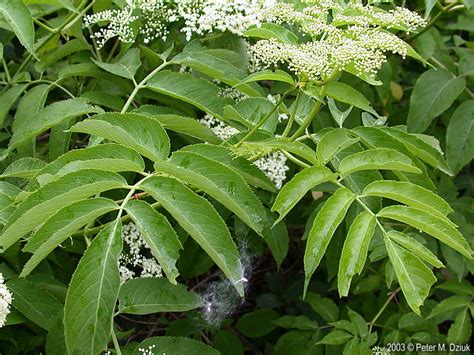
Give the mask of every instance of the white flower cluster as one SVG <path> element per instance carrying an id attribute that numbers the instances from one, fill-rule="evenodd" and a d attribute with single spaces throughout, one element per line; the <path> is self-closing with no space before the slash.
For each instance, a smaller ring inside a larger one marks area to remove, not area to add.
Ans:
<path id="1" fill-rule="evenodd" d="M 280 3 L 266 10 L 265 17 L 266 21 L 281 24 L 287 23 L 298 27 L 304 36 L 312 39 L 302 43 L 281 42 L 275 38 L 258 41 L 251 49 L 254 66 L 269 68 L 284 64 L 297 75 L 313 80 L 323 80 L 340 71 L 348 71 L 357 75 L 366 75 L 374 77 L 385 61 L 388 51 L 406 57 L 409 46 L 395 35 L 386 30 L 392 28 L 412 31 L 426 24 L 424 20 L 418 15 L 404 8 L 397 8 L 388 12 L 370 5 L 355 4 L 351 2 L 344 7 L 330 0 L 324 1 L 307 1 L 307 6 L 303 8 L 297 8 L 288 3 Z"/>
<path id="2" fill-rule="evenodd" d="M 122 239 L 128 247 L 128 253 L 122 253 L 119 259 L 119 268 L 121 280 L 122 283 L 130 279 L 137 277 L 162 277 L 162 269 L 156 260 L 153 256 L 148 257 L 143 254 L 150 254 L 150 250 L 146 242 L 141 235 L 139 231 L 134 223 L 129 223 L 122 228 Z M 142 270 L 138 276 L 136 270 Z"/>
<path id="3" fill-rule="evenodd" d="M 168 6 L 168 2 L 164 0 L 127 0 L 122 9 L 107 10 L 84 17 L 84 22 L 87 27 L 97 23 L 105 22 L 109 23 L 106 27 L 102 27 L 92 35 L 97 39 L 99 47 L 103 46 L 107 40 L 114 37 L 118 37 L 121 42 L 130 43 L 134 41 L 137 34 L 142 33 L 145 44 L 157 38 L 165 38 L 168 34 L 167 23 L 176 20 L 175 11 Z"/>
<path id="4" fill-rule="evenodd" d="M 281 189 L 282 185 L 286 178 L 286 172 L 290 169 L 286 164 L 287 160 L 286 156 L 282 153 L 278 151 L 269 154 L 255 161 L 254 164 L 267 175 L 267 176 L 274 184 L 277 189 Z"/>
<path id="5" fill-rule="evenodd" d="M 147 347 L 149 348 L 139 348 L 138 351 L 140 354 L 145 355 L 154 355 L 154 347 L 155 349 L 156 345 L 151 345 Z"/>
<path id="6" fill-rule="evenodd" d="M 264 9 L 273 5 L 276 0 L 176 0 L 172 1 L 162 0 L 127 0 L 123 8 L 114 10 L 107 10 L 94 14 L 86 16 L 84 20 L 86 26 L 103 22 L 108 22 L 107 26 L 101 28 L 93 34 L 101 47 L 109 38 L 118 37 L 122 42 L 129 43 L 133 42 L 138 33 L 142 34 L 144 42 L 148 43 L 158 38 L 166 39 L 169 32 L 168 27 L 174 23 L 179 23 L 181 32 L 185 33 L 188 41 L 194 34 L 201 35 L 216 31 L 228 31 L 240 35 L 250 26 L 261 24 Z"/>
<path id="7" fill-rule="evenodd" d="M 4 279 L 2 274 L 0 272 L 0 328 L 3 327 L 6 321 L 6 318 L 10 312 L 10 308 L 12 301 L 12 296 L 10 292 L 4 283 Z"/>
<path id="8" fill-rule="evenodd" d="M 215 31 L 219 31 L 223 32 L 228 31 L 240 35 L 248 28 L 253 25 L 260 26 L 262 19 L 263 9 L 273 6 L 277 0 L 202 0 L 198 1 L 194 0 L 183 0 L 176 1 L 178 17 L 185 19 L 181 31 L 185 33 L 188 40 L 192 37 L 193 34 L 201 35 Z"/>
<path id="9" fill-rule="evenodd" d="M 254 164 L 267 175 L 267 176 L 275 185 L 277 189 L 281 188 L 286 178 L 286 172 L 290 169 L 286 164 L 287 159 L 285 155 L 280 152 L 272 152 L 267 154 L 263 157 L 255 161 Z M 239 132 L 237 129 L 223 122 L 208 114 L 199 121 L 204 125 L 210 128 L 216 136 L 223 140 L 226 140 Z M 279 114 L 279 120 L 284 120 L 289 117 L 285 114 Z M 268 97 L 269 101 L 274 100 L 273 96 L 269 95 Z"/>
<path id="10" fill-rule="evenodd" d="M 207 114 L 199 121 L 204 125 L 211 129 L 216 136 L 222 140 L 226 140 L 238 133 L 239 133 L 239 130 L 217 119 L 209 114 Z"/>

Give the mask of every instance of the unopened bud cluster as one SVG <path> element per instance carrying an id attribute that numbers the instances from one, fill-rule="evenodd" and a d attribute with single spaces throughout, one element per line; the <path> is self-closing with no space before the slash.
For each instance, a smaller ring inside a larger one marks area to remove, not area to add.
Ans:
<path id="1" fill-rule="evenodd" d="M 385 61 L 387 53 L 395 53 L 404 57 L 408 54 L 409 46 L 389 30 L 394 29 L 410 32 L 425 25 L 425 21 L 418 15 L 404 8 L 398 7 L 389 11 L 383 10 L 374 6 L 351 2 L 345 5 L 329 0 L 323 1 L 306 1 L 306 6 L 296 8 L 293 4 L 281 2 L 266 10 L 264 17 L 266 21 L 280 25 L 288 24 L 297 28 L 304 40 L 300 41 L 293 40 L 283 41 L 273 38 L 258 41 L 251 48 L 252 56 L 256 58 L 257 66 L 271 68 L 284 64 L 289 70 L 302 77 L 312 80 L 324 80 L 341 71 L 346 71 L 359 76 L 366 75 L 374 77 Z"/>

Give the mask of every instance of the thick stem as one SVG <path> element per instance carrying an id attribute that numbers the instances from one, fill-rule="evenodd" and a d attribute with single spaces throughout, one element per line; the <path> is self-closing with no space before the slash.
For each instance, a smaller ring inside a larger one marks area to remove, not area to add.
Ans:
<path id="1" fill-rule="evenodd" d="M 301 93 L 302 92 L 298 91 L 297 95 L 292 112 L 291 113 L 284 131 L 282 134 L 282 137 L 287 137 L 290 132 L 292 126 L 296 116 L 298 107 L 299 105 L 301 94 Z"/>
<path id="2" fill-rule="evenodd" d="M 111 333 L 114 346 L 115 350 L 117 354 L 117 355 L 121 355 L 122 354 L 120 348 L 120 344 L 119 346 L 118 340 L 115 333 L 114 327 L 114 323 L 112 321 L 112 326 Z"/>
<path id="3" fill-rule="evenodd" d="M 387 300 L 372 320 L 369 325 L 369 335 L 371 334 L 373 326 L 375 325 L 375 323 L 390 303 L 396 296 L 400 291 L 402 289 L 398 288 L 393 292 L 391 294 Z"/>
<path id="4" fill-rule="evenodd" d="M 302 133 L 304 133 L 307 128 L 309 127 L 313 120 L 319 112 L 321 108 L 322 104 L 322 101 L 317 101 L 313 107 L 311 111 L 297 130 L 290 138 L 290 141 L 293 141 L 300 137 Z M 326 91 L 325 86 L 321 86 L 320 94 L 321 100 L 324 100 L 325 92 Z"/>
<path id="5" fill-rule="evenodd" d="M 164 61 L 161 65 L 156 68 L 139 83 L 139 84 L 135 85 L 135 87 L 121 111 L 121 113 L 125 113 L 128 109 L 133 101 L 139 90 L 145 87 L 148 81 L 160 71 L 168 65 L 169 65 L 169 61 Z"/>

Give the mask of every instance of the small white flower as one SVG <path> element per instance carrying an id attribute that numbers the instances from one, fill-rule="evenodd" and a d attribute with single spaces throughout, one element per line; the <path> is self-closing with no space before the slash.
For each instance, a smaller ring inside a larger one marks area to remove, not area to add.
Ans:
<path id="1" fill-rule="evenodd" d="M 4 279 L 2 274 L 0 272 L 0 328 L 4 326 L 8 315 L 10 312 L 10 308 L 12 301 L 12 295 L 11 293 L 4 283 Z"/>
<path id="2" fill-rule="evenodd" d="M 284 113 L 280 113 L 278 116 L 279 123 L 280 122 L 287 120 L 289 118 L 288 114 Z"/>
<path id="3" fill-rule="evenodd" d="M 139 348 L 138 351 L 139 352 L 143 355 L 153 355 L 155 354 L 154 351 L 153 351 L 156 346 L 157 345 L 151 345 L 147 347 L 149 348 Z"/>

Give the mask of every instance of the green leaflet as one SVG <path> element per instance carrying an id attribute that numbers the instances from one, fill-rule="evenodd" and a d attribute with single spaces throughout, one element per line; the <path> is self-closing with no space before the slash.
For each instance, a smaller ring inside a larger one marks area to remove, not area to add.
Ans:
<path id="1" fill-rule="evenodd" d="M 145 169 L 145 164 L 141 156 L 134 150 L 125 146 L 113 143 L 108 143 L 69 151 L 43 168 L 37 173 L 37 177 L 47 174 L 54 175 L 62 175 L 83 169 L 92 169 L 105 170 L 114 172 L 131 171 L 140 172 Z"/>
<path id="2" fill-rule="evenodd" d="M 162 113 L 159 106 L 144 105 L 132 112 L 148 115 L 159 122 L 166 130 L 170 130 L 179 133 L 184 134 L 202 141 L 214 144 L 218 144 L 222 141 L 213 133 L 211 129 L 202 124 L 197 120 L 193 118 L 170 113 Z"/>
<path id="3" fill-rule="evenodd" d="M 29 274 L 42 260 L 65 240 L 78 230 L 90 222 L 93 221 L 102 215 L 118 208 L 118 205 L 113 201 L 109 199 L 99 197 L 85 200 L 74 203 L 61 209 L 44 223 L 32 236 L 22 250 L 34 254 L 24 266 L 20 276 L 23 277 Z"/>
<path id="4" fill-rule="evenodd" d="M 203 343 L 189 338 L 181 337 L 168 337 L 164 336 L 162 337 L 155 337 L 149 338 L 140 343 L 134 350 L 133 355 L 142 355 L 143 351 L 138 350 L 141 349 L 159 349 L 160 352 L 167 354 L 188 354 L 211 355 L 219 355 L 220 352 Z"/>
<path id="5" fill-rule="evenodd" d="M 354 337 L 353 335 L 341 330 L 333 330 L 328 334 L 321 340 L 317 343 L 319 344 L 334 345 L 339 345 L 344 344 L 348 341 Z"/>
<path id="6" fill-rule="evenodd" d="M 187 102 L 201 110 L 221 119 L 224 112 L 224 106 L 233 104 L 233 100 L 219 96 L 219 87 L 206 80 L 196 78 L 186 73 L 179 73 L 168 71 L 162 71 L 149 80 L 147 87 L 162 94 L 170 96 L 183 101 Z"/>
<path id="7" fill-rule="evenodd" d="M 449 164 L 454 173 L 457 173 L 474 158 L 474 100 L 470 100 L 461 104 L 454 112 L 449 123 L 446 135 L 446 140 L 447 146 L 446 153 Z"/>
<path id="8" fill-rule="evenodd" d="M 0 127 L 2 127 L 5 120 L 11 108 L 16 101 L 27 87 L 27 84 L 21 84 L 19 85 L 15 85 L 10 88 L 4 92 L 0 95 Z"/>
<path id="9" fill-rule="evenodd" d="M 201 307 L 203 306 L 203 302 L 200 296 L 196 293 L 192 291 L 188 291 L 184 285 L 179 284 L 173 285 L 164 278 L 139 278 L 129 280 L 120 286 L 119 299 L 119 312 L 126 314 L 148 314 L 160 312 L 182 312 Z"/>
<path id="10" fill-rule="evenodd" d="M 6 168 L 0 176 L 0 178 L 13 177 L 17 177 L 29 179 L 35 176 L 39 170 L 47 164 L 45 162 L 39 159 L 27 157 L 16 160 Z"/>
<path id="11" fill-rule="evenodd" d="M 154 168 L 159 172 L 163 172 L 197 187 L 201 190 L 207 193 L 233 212 L 249 226 L 261 235 L 266 225 L 266 214 L 261 203 L 241 177 L 231 169 L 227 167 L 223 164 L 207 158 L 199 154 L 188 152 L 174 152 L 168 162 L 156 163 Z"/>
<path id="12" fill-rule="evenodd" d="M 307 297 L 306 295 L 305 301 L 310 305 L 312 309 L 322 317 L 325 321 L 330 322 L 335 322 L 339 317 L 339 309 L 335 302 L 331 299 L 327 297 L 323 297 L 317 293 L 308 292 Z"/>
<path id="13" fill-rule="evenodd" d="M 196 194 L 176 180 L 168 177 L 151 177 L 142 183 L 140 188 L 147 192 L 161 204 L 178 222 L 204 250 L 221 269 L 234 285 L 239 294 L 243 296 L 244 292 L 242 282 L 242 267 L 239 258 L 238 251 L 224 222 L 209 202 Z"/>
<path id="14" fill-rule="evenodd" d="M 208 144 L 198 144 L 194 145 L 188 145 L 181 149 L 181 151 L 187 151 L 200 154 L 208 158 L 224 164 L 235 171 L 244 178 L 248 184 L 270 191 L 275 191 L 273 184 L 265 174 L 253 164 L 246 159 L 235 154 L 226 147 Z"/>
<path id="15" fill-rule="evenodd" d="M 133 149 L 142 155 L 154 161 L 159 161 L 163 160 L 168 156 L 170 149 L 169 137 L 161 126 L 157 121 L 146 115 L 128 113 L 124 114 L 114 113 L 106 113 L 94 116 L 94 118 L 80 122 L 73 126 L 69 131 L 85 133 L 102 137 L 114 142 L 124 145 Z"/>
<path id="16" fill-rule="evenodd" d="M 47 69 L 52 67 L 59 61 L 65 57 L 77 52 L 89 50 L 90 49 L 88 44 L 84 39 L 74 38 L 76 39 L 71 39 L 54 50 L 46 53 L 46 54 L 40 56 L 42 61 L 36 63 L 35 67 L 39 72 L 43 72 Z"/>
<path id="17" fill-rule="evenodd" d="M 319 142 L 317 146 L 316 152 L 318 159 L 321 163 L 321 164 L 325 165 L 337 154 L 349 146 L 359 141 L 359 138 L 351 138 L 348 134 L 346 129 L 341 128 L 330 131 L 323 136 Z"/>
<path id="18" fill-rule="evenodd" d="M 318 327 L 318 323 L 310 319 L 306 316 L 292 316 L 286 315 L 288 316 L 283 316 L 274 321 L 277 325 L 283 328 L 289 329 L 310 330 L 316 330 Z"/>
<path id="19" fill-rule="evenodd" d="M 87 114 L 103 112 L 99 107 L 89 105 L 84 99 L 76 98 L 63 101 L 56 102 L 44 108 L 30 121 L 28 125 L 22 125 L 14 132 L 9 145 L 9 151 L 13 150 L 21 144 L 27 141 L 41 133 L 61 123 L 73 118 Z"/>
<path id="20" fill-rule="evenodd" d="M 278 326 L 273 322 L 278 319 L 279 315 L 275 310 L 271 309 L 259 309 L 252 312 L 244 314 L 242 317 L 241 316 L 235 325 L 236 329 L 245 336 L 249 338 L 256 338 L 264 336 L 268 334 Z"/>
<path id="21" fill-rule="evenodd" d="M 236 86 L 245 94 L 251 96 L 264 96 L 265 92 L 257 85 L 252 83 L 252 81 L 247 82 L 243 82 L 247 74 L 247 72 L 237 67 L 230 62 L 214 55 L 213 52 L 205 49 L 201 49 L 197 50 L 186 50 L 174 57 L 173 56 L 172 62 L 190 67 L 192 69 L 205 74 L 213 78 L 223 82 L 231 86 Z"/>
<path id="22" fill-rule="evenodd" d="M 16 131 L 20 127 L 29 124 L 32 117 L 36 115 L 44 106 L 47 97 L 49 92 L 49 86 L 45 84 L 41 84 L 34 87 L 27 91 L 20 101 L 17 108 L 12 125 L 13 131 Z"/>
<path id="23" fill-rule="evenodd" d="M 435 190 L 435 186 L 427 173 L 425 165 L 417 159 L 417 155 L 413 154 L 411 147 L 410 148 L 402 141 L 394 136 L 389 134 L 390 130 L 386 130 L 382 128 L 374 127 L 357 127 L 351 130 L 360 137 L 363 144 L 369 148 L 384 148 L 395 149 L 409 157 L 422 172 L 422 174 L 416 174 L 398 171 L 392 171 L 400 180 L 408 181 L 431 190 Z"/>
<path id="24" fill-rule="evenodd" d="M 135 75 L 137 71 L 141 65 L 140 58 L 140 52 L 138 48 L 131 48 L 115 63 L 110 63 L 100 62 L 93 59 L 94 63 L 101 68 L 106 71 L 119 76 L 129 79 L 133 80 Z"/>
<path id="25" fill-rule="evenodd" d="M 355 195 L 348 189 L 344 188 L 340 188 L 328 199 L 316 216 L 309 234 L 305 251 L 304 260 L 305 277 L 304 294 L 305 294 L 312 275 L 318 266 L 336 229 L 342 221 L 352 203 L 355 199 Z"/>
<path id="26" fill-rule="evenodd" d="M 447 340 L 452 343 L 461 344 L 468 343 L 470 338 L 472 335 L 472 321 L 469 315 L 468 309 L 467 308 L 459 312 L 449 330 Z"/>
<path id="27" fill-rule="evenodd" d="M 382 209 L 377 215 L 380 217 L 388 218 L 405 223 L 426 233 L 431 235 L 452 248 L 456 250 L 468 258 L 472 258 L 472 251 L 467 241 L 455 227 L 453 223 L 418 208 L 402 206 L 390 206 Z"/>
<path id="28" fill-rule="evenodd" d="M 13 298 L 12 304 L 14 308 L 18 309 L 24 316 L 43 329 L 50 330 L 62 309 L 63 307 L 60 301 L 48 292 L 44 290 L 34 283 L 29 281 L 26 279 L 16 279 L 9 280 L 6 285 L 11 290 Z"/>
<path id="29" fill-rule="evenodd" d="M 376 116 L 378 116 L 377 112 L 373 109 L 370 103 L 366 97 L 358 91 L 352 87 L 346 84 L 336 81 L 332 81 L 324 86 L 326 95 L 336 100 L 359 108 Z"/>
<path id="30" fill-rule="evenodd" d="M 80 170 L 66 175 L 45 185 L 29 195 L 22 203 L 20 203 L 4 228 L 0 237 L 0 248 L 7 249 L 14 243 L 27 233 L 42 223 L 54 214 L 61 208 L 101 192 L 113 189 L 127 187 L 127 182 L 118 174 L 111 172 L 95 170 Z"/>
<path id="31" fill-rule="evenodd" d="M 432 285 L 436 282 L 436 278 L 428 267 L 419 259 L 414 255 L 408 251 L 394 243 L 387 237 L 384 238 L 390 261 L 394 268 L 397 279 L 409 305 L 416 314 L 420 314 L 419 308 L 424 302 Z"/>
<path id="32" fill-rule="evenodd" d="M 311 148 L 304 144 L 300 142 L 290 142 L 289 140 L 283 139 L 270 138 L 260 141 L 245 142 L 242 146 L 246 146 L 246 145 L 250 147 L 255 146 L 258 150 L 258 147 L 263 150 L 269 150 L 267 149 L 277 150 L 281 150 L 289 152 L 302 158 L 314 165 L 320 165 L 315 153 Z"/>
<path id="33" fill-rule="evenodd" d="M 252 128 L 264 118 L 274 110 L 275 106 L 265 98 L 259 97 L 252 97 L 248 98 L 245 98 L 241 100 L 232 107 L 227 107 L 224 116 L 230 120 L 236 121 L 242 123 L 248 128 Z M 278 124 L 278 113 L 274 111 L 260 129 L 274 134 Z"/>
<path id="34" fill-rule="evenodd" d="M 449 204 L 439 196 L 431 191 L 417 185 L 407 182 L 385 180 L 374 182 L 365 187 L 362 194 L 368 196 L 378 196 L 391 199 L 403 203 L 407 205 L 425 210 L 429 210 L 432 214 L 440 215 L 442 218 L 453 211 Z"/>
<path id="35" fill-rule="evenodd" d="M 461 308 L 468 308 L 472 301 L 470 296 L 464 295 L 456 295 L 445 299 L 440 302 L 434 307 L 430 313 L 427 318 L 430 319 L 437 316 L 441 314 L 450 313 Z"/>
<path id="36" fill-rule="evenodd" d="M 270 250 L 276 262 L 278 268 L 280 267 L 283 261 L 286 257 L 288 253 L 289 249 L 289 236 L 288 231 L 286 225 L 282 222 L 278 223 L 274 222 L 273 226 L 265 228 L 262 235 Z M 276 218 L 268 211 L 267 212 L 270 223 Z"/>
<path id="37" fill-rule="evenodd" d="M 276 39 L 281 42 L 286 43 L 291 43 L 295 44 L 298 43 L 298 37 L 292 32 L 284 27 L 277 24 L 271 23 L 263 23 L 258 27 L 254 27 L 249 29 L 245 31 L 244 36 L 262 39 Z"/>
<path id="38" fill-rule="evenodd" d="M 388 238 L 389 238 L 397 244 L 403 247 L 411 252 L 419 258 L 425 261 L 438 268 L 444 267 L 443 263 L 428 249 L 419 241 L 401 232 L 392 230 L 386 233 Z"/>
<path id="39" fill-rule="evenodd" d="M 394 170 L 405 171 L 413 173 L 421 173 L 421 170 L 417 168 L 407 156 L 393 149 L 381 148 L 371 149 L 356 153 L 345 158 L 340 162 L 339 169 L 341 176 L 346 176 L 354 172 L 365 170 Z"/>
<path id="40" fill-rule="evenodd" d="M 320 184 L 330 181 L 335 181 L 338 175 L 339 174 L 332 173 L 327 167 L 311 167 L 305 169 L 298 173 L 287 183 L 283 187 L 278 194 L 272 207 L 272 211 L 275 211 L 279 213 L 279 217 L 275 223 L 275 224 L 282 220 L 286 215 L 303 197 L 308 191 Z"/>
<path id="41" fill-rule="evenodd" d="M 58 79 L 62 80 L 73 77 L 90 77 L 96 79 L 101 79 L 109 82 L 117 86 L 118 86 L 126 92 L 129 93 L 133 90 L 133 87 L 128 80 L 122 78 L 112 74 L 104 71 L 98 68 L 95 64 L 91 63 L 80 63 L 78 64 L 72 64 L 67 66 L 60 69 L 58 73 Z"/>
<path id="42" fill-rule="evenodd" d="M 407 120 L 409 132 L 423 133 L 428 128 L 434 118 L 438 116 L 448 109 L 465 88 L 466 83 L 464 78 L 457 78 L 448 71 L 443 69 L 432 69 L 423 73 L 417 80 L 410 99 L 410 107 Z"/>
<path id="43" fill-rule="evenodd" d="M 379 128 L 390 135 L 405 145 L 408 150 L 417 157 L 426 163 L 444 172 L 449 175 L 452 175 L 452 171 L 443 157 L 442 153 L 426 142 L 419 138 L 415 135 L 394 127 L 388 127 L 384 128 Z"/>
<path id="44" fill-rule="evenodd" d="M 272 71 L 270 70 L 261 71 L 254 73 L 250 74 L 250 75 L 240 82 L 233 86 L 239 87 L 252 82 L 263 81 L 274 81 L 283 82 L 292 85 L 296 84 L 292 76 L 286 72 L 281 70 Z"/>
<path id="45" fill-rule="evenodd" d="M 44 107 L 50 88 L 47 84 L 40 84 L 27 91 L 20 101 L 16 110 L 12 124 L 12 131 L 14 132 L 21 127 L 29 124 L 32 117 L 35 117 L 38 113 Z M 18 147 L 19 156 L 34 156 L 34 151 L 37 139 L 33 138 L 28 142 L 26 142 Z"/>
<path id="46" fill-rule="evenodd" d="M 180 274 L 175 265 L 179 256 L 179 252 L 182 247 L 177 235 L 173 228 L 165 217 L 158 212 L 146 202 L 137 200 L 131 200 L 125 205 L 125 209 L 136 225 L 151 251 L 154 257 L 158 260 L 170 283 L 176 284 L 176 277 Z"/>
<path id="47" fill-rule="evenodd" d="M 32 15 L 26 6 L 22 1 L 8 0 L 3 0 L 0 4 L 0 12 L 12 29 L 20 42 L 27 50 L 31 55 L 35 56 L 34 44 L 35 38 L 35 34 Z"/>
<path id="48" fill-rule="evenodd" d="M 376 221 L 376 217 L 367 211 L 364 211 L 357 216 L 352 223 L 343 246 L 339 265 L 338 278 L 338 287 L 340 296 L 345 298 L 348 294 L 352 278 L 355 274 L 360 274 L 364 266 L 367 256 L 368 248 L 375 231 Z"/>
<path id="49" fill-rule="evenodd" d="M 119 219 L 100 231 L 82 257 L 72 277 L 67 294 L 64 310 L 64 322 L 66 343 L 68 352 L 72 354 L 76 352 L 93 354 L 98 353 L 106 349 L 110 337 L 111 327 L 116 301 L 118 297 L 120 285 L 120 279 L 118 267 L 118 259 L 122 249 L 121 230 L 121 224 Z"/>

